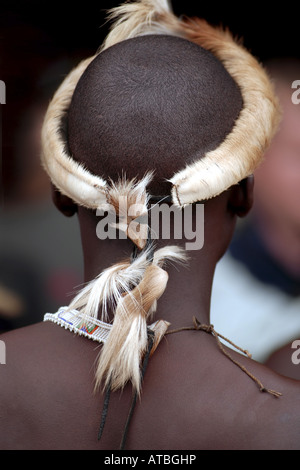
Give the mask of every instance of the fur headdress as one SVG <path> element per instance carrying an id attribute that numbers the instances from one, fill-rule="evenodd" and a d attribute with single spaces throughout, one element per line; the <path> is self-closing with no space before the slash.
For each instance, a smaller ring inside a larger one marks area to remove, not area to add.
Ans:
<path id="1" fill-rule="evenodd" d="M 216 196 L 251 174 L 260 163 L 277 127 L 278 119 L 278 105 L 267 75 L 256 59 L 237 42 L 228 31 L 213 27 L 201 19 L 179 19 L 173 13 L 167 0 L 137 0 L 112 9 L 109 16 L 114 22 L 111 30 L 97 54 L 80 63 L 67 77 L 54 95 L 46 114 L 42 132 L 42 162 L 54 185 L 63 193 L 79 204 L 91 210 L 112 202 L 117 208 L 118 195 L 124 195 L 143 208 L 131 218 L 147 211 L 147 195 L 146 188 L 152 176 L 147 174 L 141 181 L 128 181 L 112 184 L 100 176 L 92 174 L 80 163 L 76 162 L 68 152 L 64 134 L 61 130 L 62 119 L 68 111 L 74 91 L 81 76 L 95 57 L 106 49 L 122 41 L 144 35 L 155 34 L 173 35 L 190 41 L 209 51 L 220 61 L 239 87 L 243 98 L 243 107 L 231 131 L 218 147 L 179 171 L 171 177 L 173 203 L 180 207 Z M 107 303 L 113 304 L 115 309 L 115 319 L 109 338 L 101 354 L 97 376 L 97 384 L 103 378 L 115 388 L 122 387 L 130 379 L 138 391 L 140 386 L 139 365 L 147 345 L 147 320 L 155 309 L 156 302 L 166 287 L 167 275 L 162 267 L 166 259 L 184 260 L 184 253 L 175 246 L 156 252 L 152 261 L 145 249 L 133 262 L 120 263 L 106 270 L 84 288 L 69 306 L 83 312 L 88 316 L 97 316 L 101 304 L 104 318 Z M 141 250 L 145 248 L 145 242 L 133 240 Z M 168 326 L 166 322 L 162 330 L 160 323 L 158 339 Z"/>

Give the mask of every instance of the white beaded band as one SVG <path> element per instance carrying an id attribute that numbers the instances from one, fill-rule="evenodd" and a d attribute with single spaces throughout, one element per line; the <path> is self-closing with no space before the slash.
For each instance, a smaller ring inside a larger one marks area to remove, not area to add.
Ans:
<path id="1" fill-rule="evenodd" d="M 60 307 L 56 313 L 45 313 L 43 320 L 44 322 L 49 321 L 54 323 L 79 335 L 104 344 L 107 340 L 113 325 L 104 322 L 81 313 L 75 309 L 69 310 L 68 307 Z M 148 327 L 155 332 L 156 337 L 163 336 L 169 325 L 169 323 L 162 320 L 157 320 Z"/>
<path id="2" fill-rule="evenodd" d="M 112 327 L 112 325 L 82 314 L 76 310 L 68 310 L 68 307 L 61 307 L 55 314 L 47 313 L 44 316 L 44 321 L 50 321 L 55 323 L 81 336 L 91 339 L 100 343 L 105 343 Z"/>

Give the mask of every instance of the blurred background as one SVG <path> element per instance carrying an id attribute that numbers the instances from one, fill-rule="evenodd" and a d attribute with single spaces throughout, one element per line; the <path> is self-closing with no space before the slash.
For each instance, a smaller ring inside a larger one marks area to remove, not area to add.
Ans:
<path id="1" fill-rule="evenodd" d="M 117 1 L 86 1 L 82 4 L 67 1 L 43 3 L 39 1 L 2 1 L 0 7 L 0 79 L 6 83 L 6 104 L 0 105 L 2 139 L 0 147 L 0 331 L 21 327 L 43 319 L 44 312 L 55 312 L 59 306 L 69 303 L 70 297 L 82 282 L 83 271 L 79 229 L 76 218 L 65 219 L 52 205 L 49 181 L 40 164 L 40 130 L 44 112 L 53 93 L 66 74 L 82 59 L 94 53 L 108 32 L 109 23 L 105 22 L 106 10 L 117 5 Z M 256 176 L 256 203 L 253 213 L 237 227 L 237 233 L 229 251 L 218 267 L 213 291 L 212 320 L 216 329 L 252 352 L 258 361 L 267 361 L 273 352 L 300 334 L 300 106 L 291 105 L 291 84 L 293 80 L 300 80 L 298 22 L 296 7 L 274 7 L 258 2 L 244 3 L 224 2 L 220 4 L 183 0 L 171 2 L 176 14 L 189 16 L 198 15 L 217 25 L 227 26 L 261 62 L 265 64 L 276 83 L 276 89 L 284 110 L 282 128 L 267 156 L 265 164 Z"/>

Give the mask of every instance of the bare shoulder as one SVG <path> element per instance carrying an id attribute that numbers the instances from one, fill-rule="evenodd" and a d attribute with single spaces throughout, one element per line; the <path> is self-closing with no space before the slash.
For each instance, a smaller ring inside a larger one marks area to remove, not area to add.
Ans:
<path id="1" fill-rule="evenodd" d="M 135 420 L 136 427 L 131 446 L 135 446 L 137 441 L 141 447 L 148 444 L 141 441 L 143 435 L 151 436 L 151 447 L 181 449 L 299 449 L 300 417 L 300 382 L 284 378 L 262 365 L 237 353 L 230 351 L 232 358 L 237 361 L 247 370 L 248 374 L 225 356 L 219 349 L 213 338 L 206 335 L 197 338 L 198 333 L 184 333 L 188 338 L 188 342 L 169 337 L 162 345 L 159 356 L 154 355 L 146 376 L 141 405 Z M 261 390 L 261 386 L 281 393 L 280 398 Z M 143 428 L 143 423 L 147 423 L 147 433 Z"/>
<path id="2" fill-rule="evenodd" d="M 0 374 L 0 418 L 1 422 L 0 431 L 0 445 L 2 449 L 8 449 L 15 448 L 17 441 L 21 447 L 22 440 L 21 435 L 26 436 L 29 416 L 29 397 L 35 395 L 34 384 L 38 383 L 41 372 L 34 379 L 32 384 L 32 378 L 38 372 L 39 364 L 42 362 L 43 350 L 39 350 L 42 344 L 47 348 L 47 344 L 45 344 L 45 332 L 42 326 L 38 324 L 28 327 L 14 330 L 1 335 L 0 339 L 5 350 L 5 364 L 1 365 Z"/>
<path id="3" fill-rule="evenodd" d="M 29 374 L 28 368 L 32 369 L 35 373 L 43 374 L 43 370 L 49 372 L 52 363 L 52 359 L 59 357 L 59 361 L 55 361 L 55 368 L 58 374 L 60 362 L 64 366 L 70 360 L 70 356 L 74 356 L 74 360 L 81 356 L 83 351 L 92 351 L 97 348 L 91 346 L 91 341 L 81 338 L 74 334 L 50 322 L 42 322 L 30 326 L 10 331 L 4 334 L 0 335 L 0 339 L 5 346 L 6 354 L 6 365 L 5 369 L 7 374 L 12 373 L 16 376 L 18 371 L 22 374 Z"/>
<path id="4" fill-rule="evenodd" d="M 6 363 L 2 372 L 6 378 L 11 377 L 17 380 L 23 379 L 27 376 L 34 374 L 42 375 L 44 370 L 48 369 L 50 362 L 50 358 L 55 356 L 60 351 L 65 348 L 65 340 L 69 335 L 64 335 L 65 331 L 61 331 L 52 324 L 42 322 L 24 328 L 16 329 L 1 335 L 0 338 L 5 346 L 6 356 Z M 65 355 L 61 355 L 63 360 Z"/>
<path id="5" fill-rule="evenodd" d="M 0 335 L 1 344 L 3 349 L 5 352 L 5 360 L 0 370 L 0 393 L 3 398 L 4 392 L 12 393 L 15 388 L 14 385 L 25 376 L 29 373 L 31 367 L 35 369 L 36 364 L 43 353 L 44 348 L 41 350 L 42 343 L 46 349 L 47 347 L 47 341 L 45 345 L 45 340 L 47 336 L 42 324 L 37 324 L 32 326 L 13 330 L 4 334 Z M 40 354 L 36 354 L 38 350 Z"/>
<path id="6" fill-rule="evenodd" d="M 137 404 L 128 434 L 127 449 L 298 449 L 300 430 L 300 382 L 280 376 L 268 368 L 231 351 L 232 358 L 236 360 L 250 373 L 251 377 L 221 352 L 212 336 L 197 332 L 186 332 L 176 336 L 165 337 L 150 360 L 144 380 L 141 398 Z M 42 323 L 0 336 L 6 347 L 6 364 L 0 364 L 0 449 L 114 449 L 118 448 L 131 401 L 131 388 L 126 387 L 120 396 L 117 392 L 112 394 L 105 431 L 101 442 L 97 442 L 97 433 L 103 402 L 103 395 L 94 393 L 94 369 L 100 346 L 88 339 L 78 337 L 52 323 Z M 264 387 L 283 393 L 280 398 L 260 391 L 260 382 Z"/>
<path id="7" fill-rule="evenodd" d="M 89 426 L 94 412 L 93 408 L 98 408 L 97 398 L 93 392 L 94 380 L 94 366 L 98 353 L 97 347 L 90 340 L 78 337 L 52 323 L 41 323 L 9 332 L 0 337 L 6 348 L 6 365 L 1 365 L 0 374 L 0 449 L 45 449 L 70 448 L 74 445 L 79 448 L 85 445 L 85 435 L 89 435 Z M 81 431 L 75 433 L 78 442 L 71 431 L 72 427 Z M 80 419 L 84 426 L 79 426 Z"/>

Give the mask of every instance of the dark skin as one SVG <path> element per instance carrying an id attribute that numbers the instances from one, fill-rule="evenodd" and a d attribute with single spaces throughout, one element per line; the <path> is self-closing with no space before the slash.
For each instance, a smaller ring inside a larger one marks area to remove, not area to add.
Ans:
<path id="1" fill-rule="evenodd" d="M 283 396 L 279 398 L 260 392 L 256 384 L 221 352 L 212 336 L 201 331 L 186 331 L 166 336 L 150 360 L 143 385 L 141 399 L 137 404 L 128 435 L 126 449 L 299 449 L 300 415 L 299 382 L 279 376 L 264 366 L 236 353 L 230 353 L 243 364 L 267 387 L 282 392 Z M 112 393 L 107 421 L 102 438 L 98 443 L 97 436 L 104 396 L 101 392 L 93 393 L 95 363 L 101 348 L 100 344 L 76 336 L 56 325 L 48 322 L 13 331 L 0 337 L 6 343 L 7 365 L 1 366 L 0 407 L 0 449 L 118 449 L 132 398 L 132 388 L 128 384 L 123 391 Z M 252 180 L 245 180 L 242 184 L 205 203 L 205 243 L 202 250 L 190 253 L 189 268 L 168 267 L 169 279 L 166 291 L 159 301 L 156 317 L 171 321 L 171 328 L 191 326 L 194 315 L 203 323 L 209 324 L 210 293 L 215 265 L 226 249 L 231 237 L 237 215 L 245 215 L 251 206 Z M 104 268 L 131 252 L 132 246 L 128 240 L 99 242 L 95 234 L 96 219 L 93 213 L 79 207 L 78 214 L 81 229 L 85 268 L 85 281 L 90 280 Z M 56 205 L 68 215 L 78 210 L 71 201 L 55 192 Z"/>

